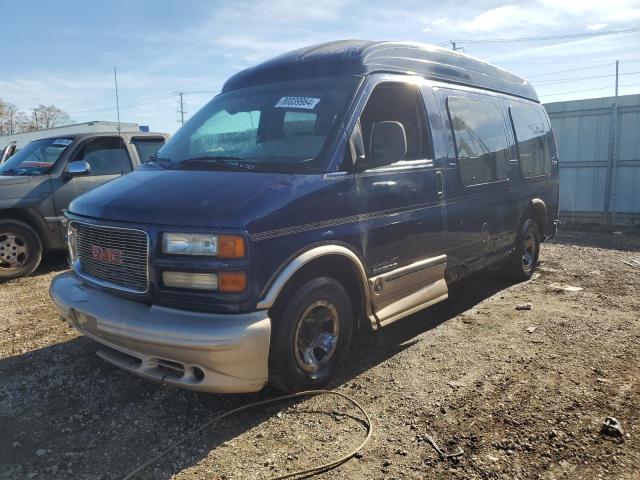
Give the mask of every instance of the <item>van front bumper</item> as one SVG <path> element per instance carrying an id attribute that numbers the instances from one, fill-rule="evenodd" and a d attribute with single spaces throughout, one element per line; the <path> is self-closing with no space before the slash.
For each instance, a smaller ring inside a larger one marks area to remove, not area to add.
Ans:
<path id="1" fill-rule="evenodd" d="M 91 286 L 83 282 L 69 271 L 54 278 L 50 287 L 50 296 L 64 318 L 81 333 L 102 344 L 97 353 L 102 358 L 117 366 L 146 378 L 189 389 L 219 393 L 251 392 L 260 390 L 268 381 L 268 361 L 271 325 L 266 309 L 245 314 L 217 314 L 187 311 L 146 304 L 122 298 Z"/>

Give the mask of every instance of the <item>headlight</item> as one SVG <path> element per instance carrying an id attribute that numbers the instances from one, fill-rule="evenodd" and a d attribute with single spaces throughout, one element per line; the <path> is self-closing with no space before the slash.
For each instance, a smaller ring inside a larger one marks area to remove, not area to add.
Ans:
<path id="1" fill-rule="evenodd" d="M 163 236 L 163 253 L 169 254 L 190 255 L 216 256 L 218 252 L 218 235 L 201 234 L 165 233 Z"/>
<path id="2" fill-rule="evenodd" d="M 67 230 L 67 241 L 70 260 L 72 263 L 76 261 L 78 256 L 77 253 L 77 241 L 76 230 L 70 222 Z"/>
<path id="3" fill-rule="evenodd" d="M 222 258 L 244 258 L 246 251 L 245 243 L 243 237 L 235 235 L 222 235 L 206 234 L 184 233 L 163 233 L 162 249 L 163 253 L 167 254 L 186 255 L 214 256 Z"/>

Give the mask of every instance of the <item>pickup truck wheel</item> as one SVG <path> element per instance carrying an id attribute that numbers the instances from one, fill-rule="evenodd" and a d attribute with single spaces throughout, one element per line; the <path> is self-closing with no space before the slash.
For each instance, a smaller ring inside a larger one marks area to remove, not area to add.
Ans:
<path id="1" fill-rule="evenodd" d="M 507 261 L 505 266 L 508 277 L 516 282 L 529 280 L 533 274 L 537 265 L 538 261 L 540 245 L 540 233 L 537 224 L 532 220 L 528 218 L 523 224 L 518 235 L 514 251 Z"/>
<path id="2" fill-rule="evenodd" d="M 0 281 L 4 281 L 13 279 L 28 275 L 34 271 L 38 266 L 41 260 L 42 254 L 42 244 L 38 235 L 30 226 L 25 223 L 15 220 L 0 220 Z"/>
<path id="3" fill-rule="evenodd" d="M 339 370 L 349 350 L 353 333 L 354 320 L 352 307 L 348 293 L 338 281 L 329 277 L 318 277 L 308 281 L 295 290 L 282 309 L 274 314 L 270 352 L 270 382 L 274 387 L 291 392 L 319 388 L 329 382 L 335 372 Z"/>

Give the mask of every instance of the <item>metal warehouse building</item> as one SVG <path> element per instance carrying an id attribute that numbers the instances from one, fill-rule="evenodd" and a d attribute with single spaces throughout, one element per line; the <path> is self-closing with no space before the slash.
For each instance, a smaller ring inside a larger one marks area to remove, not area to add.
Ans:
<path id="1" fill-rule="evenodd" d="M 54 136 L 61 136 L 74 134 L 95 133 L 104 133 L 115 132 L 119 129 L 117 122 L 97 121 L 94 121 L 77 124 L 69 125 L 42 130 L 0 136 L 0 150 L 10 143 L 15 142 L 19 150 L 31 141 Z M 148 127 L 144 127 L 134 123 L 120 123 L 120 131 L 123 133 L 131 132 L 148 131 Z"/>
<path id="2" fill-rule="evenodd" d="M 551 119 L 559 148 L 560 164 L 560 202 L 561 218 L 566 221 L 604 223 L 609 222 L 620 224 L 640 224 L 640 94 L 616 97 L 611 97 L 552 103 L 545 105 Z"/>

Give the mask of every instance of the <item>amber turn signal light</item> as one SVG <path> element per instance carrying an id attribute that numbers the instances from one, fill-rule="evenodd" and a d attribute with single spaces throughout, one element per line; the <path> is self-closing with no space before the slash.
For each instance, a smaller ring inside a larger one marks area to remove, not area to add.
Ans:
<path id="1" fill-rule="evenodd" d="M 230 293 L 239 293 L 245 291 L 247 287 L 247 277 L 245 272 L 219 272 L 218 277 L 219 292 Z"/>
<path id="2" fill-rule="evenodd" d="M 244 258 L 246 253 L 245 241 L 243 237 L 234 235 L 218 235 L 218 258 Z"/>

